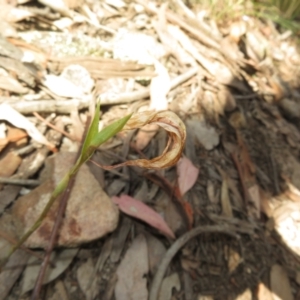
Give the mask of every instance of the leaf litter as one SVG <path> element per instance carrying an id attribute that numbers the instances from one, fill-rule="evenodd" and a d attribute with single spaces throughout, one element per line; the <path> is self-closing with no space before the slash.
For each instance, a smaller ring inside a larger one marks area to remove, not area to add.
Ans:
<path id="1" fill-rule="evenodd" d="M 130 298 L 155 300 L 161 298 L 221 299 L 253 294 L 260 300 L 264 298 L 262 288 L 268 289 L 273 297 L 298 298 L 297 269 L 299 265 L 299 177 L 299 74 L 300 53 L 294 35 L 285 30 L 251 16 L 241 16 L 228 22 L 216 19 L 199 4 L 190 1 L 189 7 L 181 0 L 163 4 L 138 0 L 130 2 L 108 0 L 93 4 L 83 1 L 41 1 L 38 7 L 24 1 L 1 3 L 0 44 L 0 200 L 1 220 L 6 223 L 1 234 L 1 243 L 8 243 L 4 238 L 8 233 L 13 244 L 34 221 L 58 180 L 68 169 L 65 162 L 73 156 L 83 135 L 82 128 L 89 114 L 93 116 L 97 99 L 101 100 L 101 124 L 105 125 L 134 112 L 124 131 L 99 148 L 91 160 L 104 168 L 83 167 L 74 188 L 78 201 L 71 195 L 58 242 L 62 249 L 55 249 L 54 254 L 74 245 L 82 250 L 75 253 L 59 274 L 54 272 L 58 258 L 49 267 L 53 272 L 53 282 L 42 287 L 47 299 L 54 299 L 58 295 L 69 295 L 70 299 L 122 299 L 125 294 Z M 29 278 L 23 270 L 30 268 L 28 252 L 19 249 L 0 274 L 3 298 L 18 299 L 24 284 Z M 27 243 L 31 248 L 46 248 L 56 211 L 54 206 L 47 219 Z M 46 162 L 59 156 L 66 157 L 59 165 L 61 176 Z M 100 201 L 104 199 L 116 216 L 111 227 L 106 231 L 109 208 Z M 187 239 L 179 248 L 173 247 L 181 238 Z M 33 279 L 28 287 L 24 291 L 34 288 Z M 165 279 L 156 275 L 166 273 Z M 60 152 L 49 158 L 55 150 Z"/>

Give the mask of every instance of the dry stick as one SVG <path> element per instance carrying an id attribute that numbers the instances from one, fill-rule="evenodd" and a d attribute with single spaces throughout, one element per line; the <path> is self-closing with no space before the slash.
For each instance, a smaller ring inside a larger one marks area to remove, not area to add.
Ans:
<path id="1" fill-rule="evenodd" d="M 51 253 L 55 245 L 57 238 L 58 232 L 62 223 L 68 199 L 74 185 L 75 181 L 76 174 L 69 179 L 68 185 L 66 189 L 60 198 L 60 201 L 54 226 L 53 226 L 49 242 L 44 259 L 41 265 L 40 271 L 37 278 L 31 299 L 32 300 L 38 300 L 40 292 L 48 264 L 49 264 Z M 83 141 L 87 133 L 89 127 L 90 121 L 90 117 L 88 117 L 83 137 Z M 82 149 L 79 149 L 75 162 L 76 162 L 80 155 Z"/>
<path id="2" fill-rule="evenodd" d="M 178 251 L 190 240 L 200 234 L 205 233 L 221 233 L 226 234 L 238 239 L 240 237 L 234 232 L 238 229 L 234 227 L 226 225 L 218 226 L 220 225 L 209 226 L 205 226 L 201 225 L 197 227 L 186 233 L 176 240 L 172 246 L 168 249 L 159 265 L 159 266 L 153 280 L 150 290 L 149 296 L 149 300 L 157 300 L 158 298 L 160 287 L 165 273 L 169 264 Z"/>
<path id="3" fill-rule="evenodd" d="M 19 112 L 25 114 L 31 114 L 32 111 L 39 112 L 46 112 L 69 113 L 72 108 L 77 108 L 78 110 L 88 108 L 90 104 L 90 100 L 85 98 L 81 99 L 61 100 L 57 101 L 55 100 L 51 100 L 25 101 L 21 99 L 12 100 L 9 98 L 0 97 L 0 103 L 4 102 L 8 104 Z M 150 96 L 150 88 L 140 91 L 135 91 L 133 92 L 120 94 L 119 96 L 112 98 L 101 98 L 101 105 L 112 105 L 117 104 L 128 103 L 142 99 Z M 170 86 L 170 90 L 174 89 L 174 88 L 196 75 L 199 69 L 198 67 L 194 67 L 185 72 L 186 73 L 181 74 L 172 80 Z"/>
<path id="4" fill-rule="evenodd" d="M 40 182 L 39 180 L 27 179 L 10 178 L 0 177 L 0 183 L 16 185 L 33 186 L 37 186 L 41 183 Z"/>
<path id="5" fill-rule="evenodd" d="M 36 112 L 33 112 L 33 115 L 38 119 L 43 122 L 49 127 L 58 132 L 64 135 L 70 139 L 71 140 L 77 141 L 79 142 L 81 141 L 77 139 L 70 134 L 64 130 L 60 129 L 56 126 L 51 123 L 41 116 Z"/>
<path id="6" fill-rule="evenodd" d="M 191 26 L 174 14 L 170 12 L 166 12 L 166 17 L 169 22 L 177 24 L 179 26 L 187 31 L 196 38 L 202 43 L 212 48 L 221 53 L 222 53 L 223 49 L 221 49 L 219 42 L 216 41 L 211 37 L 207 35 L 203 32 Z M 145 7 L 147 11 L 153 14 L 158 14 L 158 9 L 153 6 L 148 5 L 147 3 L 142 0 L 137 0 L 137 2 Z"/>

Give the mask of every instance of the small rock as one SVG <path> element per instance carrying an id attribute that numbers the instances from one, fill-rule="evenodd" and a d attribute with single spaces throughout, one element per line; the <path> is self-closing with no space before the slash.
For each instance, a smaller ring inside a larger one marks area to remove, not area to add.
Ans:
<path id="1" fill-rule="evenodd" d="M 83 165 L 78 172 L 74 185 L 69 198 L 63 223 L 60 229 L 57 244 L 59 246 L 69 246 L 74 247 L 79 245 L 99 238 L 114 230 L 117 226 L 119 213 L 118 209 L 102 189 L 86 165 Z M 19 227 L 18 234 L 20 236 L 26 232 L 33 224 L 37 220 L 48 201 L 52 192 L 59 181 L 68 171 L 74 162 L 75 157 L 74 153 L 58 153 L 48 159 L 47 167 L 49 170 L 45 173 L 51 174 L 51 178 L 46 179 L 41 185 L 28 194 L 18 199 L 12 209 L 12 213 Z M 33 233 L 25 243 L 25 246 L 33 248 L 45 248 L 48 244 L 54 222 L 56 217 L 59 200 L 54 202 L 49 212 L 39 228 Z"/>

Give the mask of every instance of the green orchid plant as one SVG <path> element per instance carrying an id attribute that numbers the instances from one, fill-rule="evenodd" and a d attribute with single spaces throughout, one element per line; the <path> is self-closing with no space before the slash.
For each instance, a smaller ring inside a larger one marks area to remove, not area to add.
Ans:
<path id="1" fill-rule="evenodd" d="M 87 132 L 80 154 L 77 160 L 74 165 L 66 174 L 56 187 L 52 193 L 50 198 L 47 204 L 39 217 L 31 227 L 21 238 L 10 250 L 7 257 L 3 263 L 2 261 L 2 265 L 4 265 L 12 254 L 25 242 L 36 229 L 38 229 L 44 219 L 49 211 L 55 200 L 66 190 L 71 179 L 74 178 L 79 169 L 85 162 L 89 160 L 97 148 L 102 144 L 122 130 L 124 126 L 128 121 L 131 117 L 131 115 L 128 115 L 116 121 L 103 129 L 99 133 L 98 128 L 100 112 L 100 103 L 98 103 L 96 109 L 94 117 Z"/>

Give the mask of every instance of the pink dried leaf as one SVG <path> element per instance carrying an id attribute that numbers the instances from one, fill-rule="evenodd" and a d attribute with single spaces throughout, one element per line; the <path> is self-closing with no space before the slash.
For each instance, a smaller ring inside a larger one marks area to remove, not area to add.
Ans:
<path id="1" fill-rule="evenodd" d="M 190 190 L 197 180 L 199 173 L 199 169 L 195 167 L 189 159 L 185 157 L 182 157 L 177 164 L 177 169 L 178 179 L 179 189 L 182 196 L 189 190 Z"/>
<path id="2" fill-rule="evenodd" d="M 122 212 L 128 215 L 141 220 L 153 227 L 157 229 L 164 234 L 173 239 L 175 239 L 175 235 L 169 227 L 161 216 L 151 208 L 142 202 L 135 199 L 127 195 L 122 195 L 119 197 L 115 197 L 117 196 L 112 197 L 112 201 L 117 205 Z"/>

